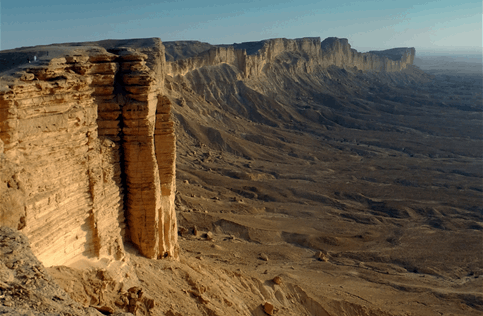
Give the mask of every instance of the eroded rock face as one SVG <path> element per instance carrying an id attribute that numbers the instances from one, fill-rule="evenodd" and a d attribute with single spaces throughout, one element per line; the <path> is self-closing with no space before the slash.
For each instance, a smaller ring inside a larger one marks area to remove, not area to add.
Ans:
<path id="1" fill-rule="evenodd" d="M 163 96 L 164 70 L 164 49 L 159 39 L 152 40 L 140 48 L 121 47 L 115 42 L 101 43 L 105 47 L 81 45 L 63 47 L 59 57 L 42 59 L 38 62 L 24 65 L 22 70 L 2 81 L 0 93 L 0 160 L 0 226 L 5 225 L 22 230 L 30 239 L 33 251 L 46 266 L 71 263 L 84 257 L 112 257 L 119 260 L 124 254 L 123 241 L 130 240 L 137 246 L 142 254 L 150 258 L 177 257 L 177 230 L 174 206 L 175 178 L 175 138 L 170 117 L 170 101 Z"/>
<path id="2" fill-rule="evenodd" d="M 288 39 L 280 38 L 254 42 L 220 46 L 213 46 L 197 55 L 186 58 L 179 56 L 177 60 L 167 62 L 167 74 L 174 76 L 183 76 L 190 71 L 203 67 L 225 63 L 233 66 L 241 72 L 245 78 L 257 77 L 266 70 L 270 69 L 270 65 L 285 54 L 292 53 L 297 58 L 291 58 L 291 63 L 286 66 L 294 70 L 301 69 L 308 73 L 312 72 L 317 66 L 324 68 L 335 66 L 343 68 L 356 68 L 363 71 L 384 71 L 391 72 L 404 70 L 414 62 L 415 48 L 399 48 L 382 51 L 373 51 L 366 53 L 360 53 L 352 49 L 347 39 L 332 37 L 328 38 L 323 41 L 318 37 L 312 38 Z M 178 43 L 171 43 L 168 45 L 175 45 Z"/>
<path id="3" fill-rule="evenodd" d="M 366 53 L 360 53 L 353 49 L 351 47 L 347 39 L 341 39 L 333 37 L 325 39 L 321 44 L 323 65 L 327 66 L 334 65 L 340 67 L 355 67 L 360 70 L 367 71 L 384 71 L 391 72 L 400 71 L 406 69 L 408 65 L 412 65 L 414 60 L 415 52 L 415 48 L 403 48 L 391 49 L 383 51 L 373 51 Z"/>

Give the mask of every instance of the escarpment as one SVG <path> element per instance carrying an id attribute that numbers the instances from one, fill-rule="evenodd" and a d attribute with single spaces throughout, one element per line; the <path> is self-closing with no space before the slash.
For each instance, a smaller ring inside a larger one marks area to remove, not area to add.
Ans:
<path id="1" fill-rule="evenodd" d="M 237 102 L 237 89 L 248 90 L 240 81 L 264 77 L 269 71 L 287 74 L 318 73 L 332 66 L 369 71 L 399 72 L 412 64 L 415 51 L 411 48 L 401 48 L 381 52 L 359 53 L 351 48 L 346 39 L 329 38 L 323 41 L 318 38 L 274 39 L 258 42 L 214 46 L 206 43 L 176 42 L 162 44 L 160 39 L 117 40 L 32 47 L 0 52 L 0 185 L 0 224 L 21 230 L 29 237 L 33 251 L 46 266 L 73 263 L 84 258 L 108 257 L 120 260 L 124 255 L 124 241 L 131 241 L 144 256 L 151 258 L 178 257 L 176 216 L 174 203 L 176 143 L 169 99 L 165 94 L 165 76 L 169 90 L 171 84 L 189 84 L 202 97 L 217 105 L 223 97 L 227 107 Z M 272 92 L 290 89 L 282 76 L 271 76 L 263 88 Z M 247 111 L 271 123 L 272 117 L 261 109 Z M 221 66 L 225 68 L 214 77 L 205 76 L 209 68 Z M 253 85 L 246 99 L 256 98 L 257 85 Z M 186 76 L 186 81 L 174 79 Z"/>
<path id="2" fill-rule="evenodd" d="M 289 39 L 282 38 L 266 40 L 259 42 L 252 42 L 230 45 L 208 46 L 197 45 L 207 50 L 200 52 L 191 51 L 184 56 L 176 52 L 182 51 L 184 46 L 189 46 L 188 42 L 170 42 L 166 43 L 169 52 L 174 52 L 169 56 L 176 56 L 167 62 L 167 73 L 172 76 L 183 75 L 190 71 L 206 66 L 211 66 L 224 63 L 234 66 L 246 78 L 256 77 L 270 69 L 270 63 L 282 60 L 294 69 L 298 68 L 310 73 L 317 67 L 326 68 L 330 66 L 335 66 L 343 68 L 356 68 L 363 71 L 383 71 L 392 72 L 404 70 L 414 62 L 415 48 L 399 48 L 382 51 L 373 51 L 366 53 L 360 53 L 352 49 L 347 39 L 341 39 L 333 37 L 322 40 L 318 37 L 313 38 Z M 287 54 L 291 57 L 288 62 Z"/>
<path id="3" fill-rule="evenodd" d="M 137 41 L 106 41 L 97 43 L 69 44 L 24 49 L 23 54 L 44 56 L 38 61 L 24 64 L 16 73 L 4 74 L 0 94 L 0 176 L 0 216 L 1 224 L 20 229 L 29 237 L 33 251 L 45 265 L 68 264 L 83 258 L 106 257 L 121 259 L 124 254 L 123 241 L 132 241 L 144 256 L 151 258 L 178 257 L 176 217 L 174 207 L 175 175 L 175 140 L 169 100 L 163 96 L 164 73 L 164 48 L 158 39 L 151 39 L 136 48 Z"/>

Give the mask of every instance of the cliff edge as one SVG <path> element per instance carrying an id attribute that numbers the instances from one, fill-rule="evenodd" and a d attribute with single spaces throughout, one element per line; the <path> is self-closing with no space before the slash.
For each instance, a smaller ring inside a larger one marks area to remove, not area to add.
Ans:
<path id="1" fill-rule="evenodd" d="M 146 40 L 106 41 L 94 43 L 79 43 L 19 49 L 24 62 L 12 69 L 4 62 L 0 94 L 0 176 L 0 218 L 2 224 L 21 230 L 29 237 L 33 251 L 46 266 L 71 263 L 84 258 L 107 257 L 122 259 L 124 252 L 123 241 L 132 241 L 144 255 L 150 258 L 177 257 L 177 228 L 174 206 L 175 178 L 175 137 L 170 116 L 170 101 L 163 95 L 164 75 L 164 48 L 159 38 Z M 23 62 L 9 57 L 17 53 L 8 51 L 0 53 L 3 61 L 10 60 L 13 64 Z"/>
<path id="2" fill-rule="evenodd" d="M 269 63 L 278 63 L 283 59 L 285 63 L 296 63 L 306 72 L 310 73 L 317 67 L 324 68 L 335 66 L 343 68 L 356 68 L 363 71 L 376 71 L 395 72 L 403 70 L 414 63 L 415 48 L 398 48 L 381 51 L 373 51 L 366 53 L 360 53 L 352 49 L 347 39 L 343 38 L 330 37 L 322 41 L 319 37 L 306 37 L 308 38 L 290 39 L 280 38 L 254 42 L 249 42 L 230 45 L 210 45 L 206 43 L 181 41 L 182 42 L 169 42 L 165 43 L 168 58 L 167 67 L 167 73 L 172 76 L 183 75 L 192 70 L 206 66 L 211 66 L 222 63 L 233 65 L 242 73 L 245 78 L 256 77 L 270 69 Z"/>

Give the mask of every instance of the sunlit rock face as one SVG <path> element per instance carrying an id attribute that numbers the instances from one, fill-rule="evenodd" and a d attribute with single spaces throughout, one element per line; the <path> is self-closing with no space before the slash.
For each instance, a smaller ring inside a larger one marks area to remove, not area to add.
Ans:
<path id="1" fill-rule="evenodd" d="M 241 72 L 245 78 L 255 77 L 270 69 L 270 65 L 291 54 L 291 62 L 287 65 L 292 72 L 297 71 L 311 72 L 317 67 L 326 68 L 330 66 L 335 66 L 343 68 L 356 68 L 363 71 L 384 71 L 391 72 L 404 70 L 414 62 L 415 48 L 398 48 L 381 51 L 373 51 L 366 53 L 360 53 L 352 49 L 347 39 L 332 37 L 328 38 L 323 41 L 318 37 L 311 38 L 289 39 L 280 38 L 261 41 L 229 45 L 200 47 L 200 50 L 206 49 L 199 53 L 193 53 L 187 58 L 177 55 L 167 62 L 167 74 L 174 76 L 179 75 L 183 76 L 190 71 L 203 67 L 225 63 L 233 66 Z M 179 42 L 170 44 L 170 48 L 176 45 L 181 46 L 187 42 Z"/>
<path id="2" fill-rule="evenodd" d="M 341 39 L 333 37 L 324 40 L 321 45 L 323 51 L 322 58 L 325 66 L 334 65 L 340 67 L 355 67 L 360 70 L 367 71 L 384 71 L 391 72 L 400 71 L 406 69 L 408 65 L 412 65 L 414 60 L 415 52 L 415 48 L 398 48 L 381 51 L 373 51 L 366 53 L 360 53 L 353 49 L 351 47 L 347 39 Z"/>
<path id="3" fill-rule="evenodd" d="M 38 61 L 22 65 L 9 73 L 1 83 L 0 98 L 0 209 L 0 224 L 20 229 L 29 237 L 34 252 L 45 265 L 68 264 L 83 258 L 106 257 L 121 259 L 124 255 L 123 241 L 132 241 L 144 256 L 151 258 L 178 257 L 176 220 L 174 207 L 175 177 L 175 138 L 170 113 L 170 101 L 163 96 L 164 70 L 164 48 L 159 39 L 149 39 L 141 43 L 134 41 L 108 41 L 24 49 L 23 54 L 44 56 Z M 53 57 L 41 52 L 48 51 Z"/>

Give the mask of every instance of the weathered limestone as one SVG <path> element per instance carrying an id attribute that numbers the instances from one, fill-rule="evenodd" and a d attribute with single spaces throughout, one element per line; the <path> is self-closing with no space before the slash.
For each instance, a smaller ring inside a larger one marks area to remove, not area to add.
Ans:
<path id="1" fill-rule="evenodd" d="M 160 251 L 158 255 L 167 256 L 165 255 L 177 256 L 178 252 L 177 237 L 177 224 L 174 201 L 176 189 L 175 172 L 176 150 L 176 139 L 174 131 L 174 123 L 170 120 L 171 102 L 165 97 L 158 94 L 158 99 L 156 112 L 155 141 L 155 151 L 161 184 L 161 206 L 160 223 L 158 231 L 160 243 L 159 247 Z"/>
<path id="2" fill-rule="evenodd" d="M 6 145 L 4 149 L 6 157 L 17 163 L 19 171 L 16 175 L 19 190 L 25 192 L 25 226 L 23 230 L 30 238 L 34 251 L 46 265 L 67 261 L 82 255 L 89 257 L 96 255 L 96 225 L 92 194 L 96 189 L 90 185 L 96 163 L 94 157 L 99 149 L 95 147 L 97 112 L 91 96 L 94 91 L 91 77 L 75 73 L 75 63 L 70 66 L 65 57 L 52 60 L 48 65 L 34 67 L 26 71 L 33 76 L 23 76 L 9 87 L 0 97 L 8 102 L 9 120 L 14 123 L 4 129 L 3 139 Z M 86 66 L 95 67 L 85 58 L 83 62 Z"/>
<path id="3" fill-rule="evenodd" d="M 188 72 L 205 66 L 211 66 L 224 63 L 235 65 L 240 69 L 243 69 L 246 56 L 241 50 L 235 50 L 234 47 L 212 47 L 212 48 L 202 53 L 198 56 L 191 58 L 183 59 L 173 62 L 167 62 L 167 74 L 172 75 L 184 75 Z"/>
<path id="4" fill-rule="evenodd" d="M 167 63 L 167 74 L 174 76 L 183 76 L 188 72 L 203 67 L 226 63 L 235 66 L 246 78 L 259 76 L 273 62 L 284 54 L 291 53 L 297 57 L 292 59 L 294 64 L 288 67 L 300 68 L 309 73 L 313 71 L 316 66 L 326 68 L 332 65 L 349 68 L 355 67 L 360 70 L 367 71 L 399 71 L 405 69 L 408 65 L 413 63 L 415 52 L 414 48 L 400 48 L 383 51 L 374 51 L 367 53 L 360 53 L 352 49 L 347 39 L 328 38 L 323 41 L 318 37 L 312 38 L 290 39 L 278 38 L 258 42 L 235 44 L 231 46 L 213 47 L 197 56 L 173 61 Z"/>
<path id="5" fill-rule="evenodd" d="M 175 140 L 173 127 L 169 114 L 169 101 L 160 94 L 162 86 L 159 82 L 158 76 L 145 65 L 146 55 L 138 55 L 138 59 L 130 55 L 121 57 L 121 74 L 123 86 L 126 92 L 125 103 L 122 107 L 123 129 L 123 144 L 127 191 L 127 214 L 131 241 L 137 245 L 142 254 L 150 258 L 157 258 L 169 256 L 176 257 L 178 252 L 176 218 L 174 210 L 175 170 Z"/>
<path id="6" fill-rule="evenodd" d="M 109 257 L 120 259 L 124 255 L 123 241 L 132 241 L 144 255 L 151 258 L 178 257 L 176 218 L 174 209 L 175 175 L 175 138 L 169 114 L 169 101 L 162 96 L 164 77 L 164 53 L 160 40 L 152 40 L 153 46 L 145 49 L 149 56 L 137 49 L 113 47 L 110 51 L 98 46 L 85 46 L 64 47 L 60 56 L 24 66 L 22 70 L 0 84 L 0 223 L 23 231 L 29 238 L 34 252 L 45 265 L 67 264 L 86 257 Z"/>
<path id="7" fill-rule="evenodd" d="M 399 48 L 382 51 L 372 51 L 368 53 L 360 53 L 353 49 L 351 47 L 347 39 L 341 39 L 333 37 L 324 40 L 321 45 L 323 51 L 322 56 L 323 63 L 325 66 L 334 65 L 340 67 L 354 67 L 364 71 L 368 70 L 393 72 L 402 70 L 413 63 L 415 54 L 415 48 Z"/>

